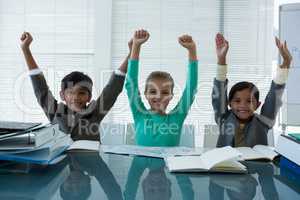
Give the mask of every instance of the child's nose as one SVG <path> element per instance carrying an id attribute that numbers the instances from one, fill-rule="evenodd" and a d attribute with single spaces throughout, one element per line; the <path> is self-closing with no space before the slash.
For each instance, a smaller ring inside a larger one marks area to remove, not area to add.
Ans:
<path id="1" fill-rule="evenodd" d="M 157 98 L 158 100 L 162 100 L 163 99 L 163 95 L 162 94 L 158 94 Z"/>
<path id="2" fill-rule="evenodd" d="M 247 108 L 249 106 L 248 102 L 241 102 L 240 106 L 244 108 Z"/>
<path id="3" fill-rule="evenodd" d="M 75 94 L 74 96 L 73 94 L 73 98 L 75 101 L 80 99 L 80 96 Z"/>

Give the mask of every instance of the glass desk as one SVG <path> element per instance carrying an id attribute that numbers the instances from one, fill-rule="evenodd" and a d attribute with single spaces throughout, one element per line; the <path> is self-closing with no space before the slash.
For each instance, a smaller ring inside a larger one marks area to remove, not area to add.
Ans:
<path id="1" fill-rule="evenodd" d="M 37 166 L 21 164 L 4 165 L 0 163 L 0 199 L 6 200 L 11 199 L 68 199 L 72 200 L 87 199 L 149 199 L 153 200 L 157 199 L 161 200 L 168 199 L 239 199 L 243 200 L 248 199 L 300 199 L 300 182 L 299 175 L 294 174 L 289 171 L 285 171 L 272 163 L 262 162 L 243 162 L 248 168 L 250 174 L 194 173 L 169 173 L 166 168 L 162 159 L 116 155 L 110 154 L 103 154 L 88 152 L 75 152 L 68 153 L 68 157 L 60 163 L 52 166 Z"/>

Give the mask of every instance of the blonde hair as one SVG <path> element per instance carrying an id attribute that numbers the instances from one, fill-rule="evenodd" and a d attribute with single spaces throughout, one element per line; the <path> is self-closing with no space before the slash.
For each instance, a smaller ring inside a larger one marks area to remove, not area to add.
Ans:
<path id="1" fill-rule="evenodd" d="M 147 78 L 146 81 L 145 91 L 147 91 L 147 89 L 148 85 L 151 80 L 160 79 L 166 80 L 170 82 L 171 84 L 171 89 L 173 94 L 174 82 L 174 81 L 172 77 L 168 72 L 160 71 L 153 71 L 155 72 L 151 72 Z"/>

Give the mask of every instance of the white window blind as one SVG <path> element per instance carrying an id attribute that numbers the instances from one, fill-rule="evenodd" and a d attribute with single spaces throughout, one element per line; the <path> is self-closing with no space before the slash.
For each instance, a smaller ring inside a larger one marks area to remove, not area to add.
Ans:
<path id="1" fill-rule="evenodd" d="M 175 106 L 181 96 L 186 78 L 187 52 L 177 43 L 177 37 L 186 33 L 192 35 L 198 46 L 199 70 L 199 83 L 197 96 L 185 123 L 195 124 L 196 130 L 196 146 L 202 146 L 204 124 L 215 124 L 211 103 L 211 96 L 212 84 L 216 69 L 216 65 L 214 37 L 217 32 L 223 32 L 230 42 L 230 49 L 228 57 L 229 70 L 228 77 L 230 82 L 229 87 L 236 82 L 245 80 L 252 81 L 257 85 L 261 93 L 261 99 L 263 100 L 270 86 L 272 71 L 272 47 L 274 41 L 272 32 L 273 22 L 273 1 L 269 0 L 218 0 L 204 1 L 188 0 L 184 1 L 176 0 L 168 0 L 164 1 L 156 0 L 149 1 L 145 0 L 113 0 L 112 5 L 112 66 L 118 65 L 128 52 L 125 45 L 136 29 L 143 28 L 149 30 L 151 36 L 148 42 L 141 48 L 139 84 L 142 95 L 144 90 L 145 80 L 149 73 L 156 70 L 162 70 L 170 72 L 175 81 L 175 96 L 172 101 L 169 110 Z M 132 118 L 125 89 L 111 112 L 112 120 L 125 123 L 132 122 Z M 144 97 L 143 102 L 148 105 Z"/>
<path id="2" fill-rule="evenodd" d="M 23 31 L 28 31 L 32 33 L 34 40 L 31 46 L 33 54 L 44 73 L 48 82 L 50 88 L 59 101 L 60 82 L 64 75 L 76 70 L 82 71 L 90 75 L 94 80 L 94 29 L 94 0 L 10 0 L 0 0 L 0 88 L 1 92 L 0 101 L 0 120 L 39 121 L 47 121 L 35 98 L 23 56 L 21 52 L 19 39 Z"/>
<path id="3" fill-rule="evenodd" d="M 215 0 L 205 1 L 187 0 L 183 1 L 177 0 L 116 0 L 99 3 L 93 0 L 0 0 L 0 87 L 1 91 L 0 102 L 1 120 L 41 121 L 46 119 L 35 99 L 30 81 L 26 73 L 26 66 L 19 45 L 19 37 L 24 30 L 32 32 L 34 37 L 32 48 L 33 53 L 44 72 L 49 85 L 55 96 L 59 99 L 60 80 L 66 74 L 75 70 L 83 71 L 89 74 L 96 83 L 107 84 L 100 80 L 101 74 L 101 69 L 112 69 L 119 65 L 128 53 L 127 42 L 132 35 L 133 31 L 139 28 L 144 28 L 150 30 L 151 38 L 142 48 L 140 68 L 140 92 L 144 91 L 145 80 L 149 73 L 155 70 L 163 70 L 171 73 L 175 81 L 175 95 L 168 110 L 172 109 L 176 104 L 181 96 L 186 77 L 187 53 L 177 42 L 177 37 L 186 33 L 192 35 L 198 45 L 199 69 L 199 82 L 197 96 L 185 123 L 193 123 L 196 127 L 196 145 L 201 147 L 204 125 L 214 123 L 211 101 L 212 82 L 215 75 L 216 65 L 214 37 L 217 32 L 223 32 L 230 42 L 230 49 L 228 57 L 229 68 L 228 77 L 230 82 L 229 87 L 238 81 L 247 80 L 256 83 L 261 92 L 262 101 L 270 86 L 272 65 L 273 36 L 272 32 L 273 20 L 273 0 Z M 124 90 L 107 119 L 121 123 L 133 122 L 126 94 Z M 105 19 L 97 19 L 97 6 L 107 7 L 111 12 L 111 20 L 108 16 L 108 24 L 103 28 L 103 23 L 94 23 Z M 110 36 L 107 40 L 111 41 L 111 47 L 99 43 L 95 46 L 95 33 Z M 111 67 L 102 61 L 111 56 Z M 95 48 L 101 53 L 95 59 Z M 94 98 L 101 92 L 94 89 Z"/>

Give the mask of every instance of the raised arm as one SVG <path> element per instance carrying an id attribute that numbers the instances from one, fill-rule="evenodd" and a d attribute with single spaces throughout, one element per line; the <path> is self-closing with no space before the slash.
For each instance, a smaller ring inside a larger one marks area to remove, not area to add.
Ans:
<path id="1" fill-rule="evenodd" d="M 132 50 L 128 64 L 128 72 L 126 78 L 125 89 L 126 87 L 129 102 L 131 110 L 133 114 L 134 119 L 140 114 L 146 112 L 146 109 L 141 99 L 141 98 L 138 86 L 138 71 L 139 57 L 140 51 L 142 44 L 146 42 L 149 38 L 149 33 L 145 30 L 136 30 L 134 34 L 133 39 Z"/>
<path id="2" fill-rule="evenodd" d="M 31 52 L 30 48 L 31 42 L 32 44 L 33 39 L 30 33 L 28 32 L 24 32 L 21 36 L 20 41 L 21 39 L 21 48 L 23 52 L 28 69 L 31 70 L 38 69 L 38 66 Z"/>
<path id="3" fill-rule="evenodd" d="M 26 32 L 24 32 L 20 38 L 21 42 L 21 48 L 27 64 L 31 78 L 32 83 L 34 90 L 34 92 L 38 102 L 42 108 L 48 119 L 52 122 L 54 118 L 56 110 L 57 110 L 57 101 L 54 97 L 49 88 L 42 72 L 38 67 L 38 66 L 31 52 L 30 47 L 31 42 L 32 43 L 33 39 L 30 33 Z"/>
<path id="4" fill-rule="evenodd" d="M 189 60 L 187 76 L 186 81 L 185 88 L 181 97 L 177 105 L 171 112 L 171 113 L 175 113 L 180 115 L 181 116 L 181 120 L 184 120 L 194 100 L 196 92 L 197 92 L 198 76 L 198 65 L 197 54 L 196 45 L 191 36 L 187 35 L 184 35 L 178 38 L 178 40 L 179 44 L 188 50 L 188 56 Z"/>
<path id="5" fill-rule="evenodd" d="M 102 116 L 106 115 L 109 110 L 111 109 L 115 102 L 116 102 L 117 98 L 122 91 L 126 74 L 127 73 L 128 61 L 131 54 L 133 40 L 131 39 L 128 43 L 129 51 L 128 55 L 126 57 L 123 61 L 118 69 L 114 71 L 114 72 L 111 76 L 109 81 L 105 87 L 104 88 L 101 94 L 97 99 L 96 103 L 97 107 L 97 113 Z M 103 118 L 99 118 L 100 121 Z"/>
<path id="6" fill-rule="evenodd" d="M 274 125 L 277 113 L 282 104 L 282 97 L 287 79 L 290 66 L 292 59 L 292 57 L 288 49 L 286 41 L 283 43 L 277 38 L 275 38 L 276 42 L 276 45 L 282 58 L 282 63 L 278 66 L 276 76 L 273 80 L 271 86 L 261 110 L 261 114 L 264 118 L 263 119 L 270 128 Z"/>
<path id="7" fill-rule="evenodd" d="M 222 117 L 228 110 L 227 86 L 227 82 L 228 82 L 226 77 L 227 71 L 226 56 L 229 48 L 229 44 L 227 40 L 224 38 L 222 34 L 218 33 L 216 36 L 215 40 L 216 46 L 216 53 L 218 61 L 217 72 L 216 76 L 214 80 L 212 95 L 212 105 L 214 110 L 215 118 L 216 123 L 219 124 Z"/>

